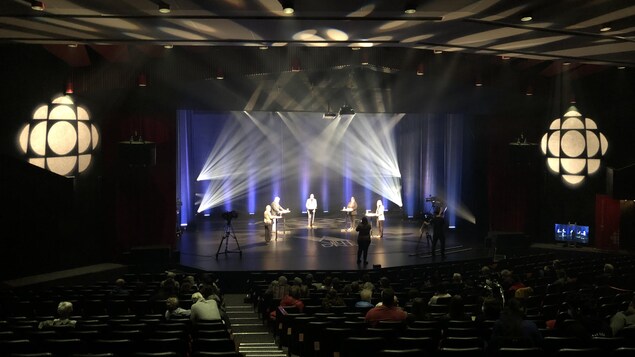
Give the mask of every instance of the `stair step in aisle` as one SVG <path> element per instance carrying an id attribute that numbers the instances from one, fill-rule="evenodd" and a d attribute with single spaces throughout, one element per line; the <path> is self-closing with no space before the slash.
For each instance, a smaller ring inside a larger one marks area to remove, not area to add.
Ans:
<path id="1" fill-rule="evenodd" d="M 239 352 L 246 357 L 287 357 L 287 353 L 278 347 L 273 336 L 254 310 L 252 303 L 244 303 L 244 294 L 226 294 L 224 298 L 227 314 L 231 323 L 232 335 Z"/>

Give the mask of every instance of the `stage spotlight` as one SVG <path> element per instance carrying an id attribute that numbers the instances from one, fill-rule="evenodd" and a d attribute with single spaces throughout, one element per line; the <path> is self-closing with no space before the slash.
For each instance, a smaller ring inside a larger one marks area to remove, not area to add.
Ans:
<path id="1" fill-rule="evenodd" d="M 283 11 L 286 14 L 292 14 L 295 12 L 294 5 L 292 0 L 279 0 L 280 4 L 282 5 Z"/>
<path id="2" fill-rule="evenodd" d="M 339 117 L 345 119 L 352 119 L 355 115 L 356 114 L 354 110 L 349 106 L 345 104 L 345 105 L 342 106 L 339 111 Z"/>
<path id="3" fill-rule="evenodd" d="M 45 7 L 43 2 L 41 1 L 37 1 L 33 0 L 32 2 L 31 0 L 31 8 L 34 10 L 39 11 L 43 11 Z"/>
<path id="4" fill-rule="evenodd" d="M 330 110 L 330 105 L 328 105 L 327 113 L 326 111 L 323 115 L 323 119 L 332 120 L 336 119 L 338 115 Z"/>

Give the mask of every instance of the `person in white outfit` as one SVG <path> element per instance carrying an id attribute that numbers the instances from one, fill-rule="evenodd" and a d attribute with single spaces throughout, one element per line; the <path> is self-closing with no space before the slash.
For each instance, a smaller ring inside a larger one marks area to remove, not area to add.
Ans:
<path id="1" fill-rule="evenodd" d="M 383 238 L 383 233 L 384 223 L 385 219 L 383 202 L 381 200 L 377 200 L 376 206 L 377 225 L 378 230 L 379 238 Z"/>
<path id="2" fill-rule="evenodd" d="M 314 196 L 314 194 L 310 194 L 310 197 L 308 198 L 306 202 L 306 206 L 308 218 L 308 225 L 306 225 L 310 228 L 314 228 L 314 223 L 315 215 L 317 207 L 317 201 Z"/>

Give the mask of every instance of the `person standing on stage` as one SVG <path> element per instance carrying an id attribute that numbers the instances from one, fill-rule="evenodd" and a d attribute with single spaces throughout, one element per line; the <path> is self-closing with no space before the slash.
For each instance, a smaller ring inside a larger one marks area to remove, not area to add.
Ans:
<path id="1" fill-rule="evenodd" d="M 273 202 L 270 204 L 272 211 L 274 215 L 281 215 L 284 210 L 285 212 L 285 210 L 280 203 L 280 197 L 275 197 Z"/>
<path id="2" fill-rule="evenodd" d="M 384 213 L 384 208 L 383 203 L 381 200 L 377 200 L 376 206 L 377 205 L 376 211 L 378 234 L 379 234 L 379 238 L 383 238 L 383 231 L 385 218 Z"/>
<path id="3" fill-rule="evenodd" d="M 442 257 L 445 257 L 445 234 L 446 224 L 443 212 L 440 207 L 436 207 L 434 212 L 434 216 L 431 221 L 432 231 L 433 229 L 432 250 L 431 255 L 435 257 L 436 250 L 436 246 L 437 242 L 440 242 L 440 252 Z"/>
<path id="4" fill-rule="evenodd" d="M 314 224 L 315 215 L 317 207 L 317 201 L 314 196 L 314 194 L 310 194 L 310 196 L 307 200 L 306 202 L 306 206 L 308 218 L 308 226 L 309 228 L 313 228 Z"/>
<path id="5" fill-rule="evenodd" d="M 285 213 L 288 213 L 289 210 L 282 207 L 280 203 L 280 197 L 276 196 L 273 202 L 269 205 L 271 206 L 272 214 L 276 216 L 281 216 Z M 277 220 L 273 222 L 273 230 L 277 230 L 276 224 Z"/>
<path id="6" fill-rule="evenodd" d="M 368 217 L 362 217 L 361 222 L 356 228 L 358 235 L 357 244 L 358 242 L 357 260 L 357 264 L 361 263 L 362 254 L 364 261 L 364 265 L 368 264 L 367 258 L 368 252 L 369 247 L 371 243 L 371 233 L 372 225 L 368 221 Z"/>
<path id="7" fill-rule="evenodd" d="M 273 221 L 272 216 L 272 210 L 271 205 L 267 205 L 265 210 L 264 213 L 264 218 L 265 236 L 265 240 L 266 244 L 269 244 L 271 237 L 272 225 Z"/>
<path id="8" fill-rule="evenodd" d="M 351 197 L 351 198 L 346 208 L 350 210 L 348 211 L 347 212 L 347 217 L 350 221 L 350 227 L 347 229 L 350 231 L 354 230 L 353 229 L 354 226 L 355 228 L 357 211 L 358 206 L 354 197 Z"/>

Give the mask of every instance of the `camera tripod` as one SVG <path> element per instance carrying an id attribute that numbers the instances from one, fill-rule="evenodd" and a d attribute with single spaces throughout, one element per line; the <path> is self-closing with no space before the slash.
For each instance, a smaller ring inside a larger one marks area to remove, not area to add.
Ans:
<path id="1" fill-rule="evenodd" d="M 238 253 L 242 258 L 242 252 L 239 244 L 237 240 L 230 220 L 228 220 L 225 226 L 224 235 L 221 240 L 216 253 L 216 259 L 218 259 L 219 254 Z M 235 250 L 228 250 L 228 242 L 230 237 L 234 239 L 238 248 Z M 224 252 L 220 252 L 224 241 L 225 247 Z"/>

